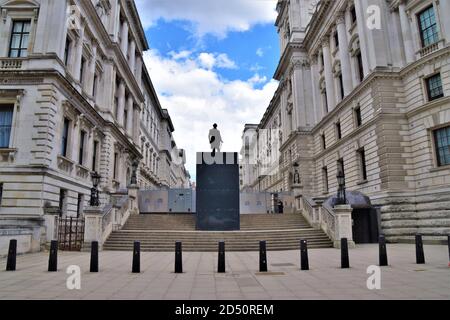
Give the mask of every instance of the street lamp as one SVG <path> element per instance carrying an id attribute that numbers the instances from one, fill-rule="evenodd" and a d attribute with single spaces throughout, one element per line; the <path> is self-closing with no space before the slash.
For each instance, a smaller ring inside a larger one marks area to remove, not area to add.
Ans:
<path id="1" fill-rule="evenodd" d="M 101 206 L 100 205 L 98 187 L 98 186 L 100 182 L 101 176 L 95 171 L 91 173 L 92 182 L 93 184 L 93 188 L 91 189 L 91 193 L 90 206 L 95 207 Z"/>
<path id="2" fill-rule="evenodd" d="M 339 189 L 338 187 L 337 204 L 340 205 L 345 205 L 347 201 L 346 200 L 346 195 L 345 180 L 345 176 L 341 169 L 340 171 L 339 169 L 337 176 L 337 178 Z"/>

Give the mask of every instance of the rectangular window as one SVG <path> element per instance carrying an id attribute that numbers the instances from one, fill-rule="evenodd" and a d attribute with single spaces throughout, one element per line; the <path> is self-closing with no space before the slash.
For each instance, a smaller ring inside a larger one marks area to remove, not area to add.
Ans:
<path id="1" fill-rule="evenodd" d="M 327 91 L 325 90 L 323 90 L 322 96 L 324 111 L 327 115 L 328 111 L 329 113 L 328 104 Z"/>
<path id="2" fill-rule="evenodd" d="M 67 190 L 63 189 L 60 189 L 59 202 L 60 217 L 62 217 L 65 213 L 66 204 L 66 200 Z"/>
<path id="3" fill-rule="evenodd" d="M 420 32 L 422 42 L 422 46 L 425 47 L 429 46 L 439 41 L 439 35 L 438 28 L 435 15 L 434 7 L 431 6 L 421 12 L 418 16 Z"/>
<path id="4" fill-rule="evenodd" d="M 2 205 L 3 199 L 3 194 L 4 184 L 2 183 L 0 183 L 0 206 Z"/>
<path id="5" fill-rule="evenodd" d="M 12 105 L 0 105 L 0 148 L 8 148 L 10 147 L 10 143 L 12 124 L 13 114 L 14 110 L 14 106 Z"/>
<path id="6" fill-rule="evenodd" d="M 367 172 L 366 161 L 365 150 L 364 148 L 360 148 L 362 149 L 358 150 L 358 154 L 360 163 L 360 167 L 361 179 L 362 181 L 366 181 L 367 179 Z"/>
<path id="7" fill-rule="evenodd" d="M 325 134 L 322 134 L 321 137 L 322 149 L 325 150 L 327 146 L 326 145 L 326 138 Z"/>
<path id="8" fill-rule="evenodd" d="M 333 36 L 335 45 L 335 48 L 338 49 L 339 47 L 339 41 L 338 32 L 336 31 Z"/>
<path id="9" fill-rule="evenodd" d="M 92 172 L 93 171 L 97 171 L 97 160 L 98 146 L 99 142 L 98 141 L 94 141 L 93 152 Z"/>
<path id="10" fill-rule="evenodd" d="M 67 37 L 65 46 L 64 61 L 65 66 L 68 66 L 69 62 L 70 52 L 72 42 L 69 37 Z"/>
<path id="11" fill-rule="evenodd" d="M 343 160 L 342 158 L 337 161 L 337 172 L 339 173 L 343 173 L 341 174 L 345 177 L 344 162 L 344 158 Z M 345 178 L 343 179 L 345 180 Z"/>
<path id="12" fill-rule="evenodd" d="M 84 160 L 85 144 L 86 137 L 86 133 L 85 131 L 81 131 L 80 133 L 79 150 L 79 164 L 82 165 L 83 165 Z"/>
<path id="13" fill-rule="evenodd" d="M 323 167 L 322 170 L 323 187 L 323 191 L 324 193 L 328 193 L 329 188 L 328 181 L 328 171 L 327 167 Z"/>
<path id="14" fill-rule="evenodd" d="M 70 120 L 66 118 L 64 118 L 64 123 L 62 136 L 61 155 L 65 157 L 67 157 L 68 143 L 69 136 Z"/>
<path id="15" fill-rule="evenodd" d="M 113 179 L 117 180 L 117 173 L 118 157 L 118 153 L 115 153 L 114 155 L 113 172 Z"/>
<path id="16" fill-rule="evenodd" d="M 84 80 L 84 73 L 85 69 L 86 61 L 83 57 L 81 61 L 80 72 L 80 83 L 83 84 Z"/>
<path id="17" fill-rule="evenodd" d="M 426 79 L 426 83 L 428 98 L 429 101 L 433 101 L 433 100 L 441 98 L 444 96 L 442 82 L 440 73 Z"/>
<path id="18" fill-rule="evenodd" d="M 9 53 L 9 58 L 13 58 L 28 57 L 28 47 L 31 25 L 31 20 L 25 21 L 13 21 L 13 27 L 11 37 Z"/>
<path id="19" fill-rule="evenodd" d="M 343 100 L 345 96 L 344 87 L 343 77 L 342 73 L 338 76 L 339 84 L 340 96 L 341 100 Z"/>
<path id="20" fill-rule="evenodd" d="M 115 97 L 114 100 L 114 115 L 115 119 L 118 119 L 118 97 Z"/>
<path id="21" fill-rule="evenodd" d="M 98 77 L 96 73 L 94 76 L 93 83 L 93 90 L 92 95 L 95 99 L 96 98 L 97 92 L 98 81 Z"/>
<path id="22" fill-rule="evenodd" d="M 338 122 L 336 124 L 336 135 L 338 140 L 342 139 L 342 135 L 341 124 L 342 123 Z"/>
<path id="23" fill-rule="evenodd" d="M 450 126 L 445 128 L 439 129 L 434 131 L 435 146 L 436 148 L 437 162 L 438 166 L 443 166 L 450 165 Z"/>
<path id="24" fill-rule="evenodd" d="M 360 51 L 356 56 L 358 71 L 359 80 L 361 83 L 364 79 L 364 69 L 362 55 Z"/>
<path id="25" fill-rule="evenodd" d="M 350 10 L 350 13 L 352 24 L 355 24 L 357 21 L 357 17 L 356 10 L 355 6 L 352 6 Z"/>
<path id="26" fill-rule="evenodd" d="M 361 108 L 359 107 L 355 108 L 354 111 L 355 123 L 357 128 L 361 126 L 362 124 Z"/>
<path id="27" fill-rule="evenodd" d="M 83 194 L 78 194 L 77 205 L 77 218 L 80 218 L 82 216 L 83 212 L 84 196 Z"/>

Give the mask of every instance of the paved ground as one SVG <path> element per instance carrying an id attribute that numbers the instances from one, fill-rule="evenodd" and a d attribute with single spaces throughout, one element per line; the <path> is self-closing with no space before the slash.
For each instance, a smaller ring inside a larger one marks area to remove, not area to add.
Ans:
<path id="1" fill-rule="evenodd" d="M 258 273 L 259 260 L 258 253 L 227 253 L 227 274 L 216 274 L 217 255 L 213 253 L 184 253 L 184 274 L 174 274 L 174 253 L 141 253 L 141 274 L 131 274 L 131 252 L 100 252 L 100 274 L 89 274 L 89 253 L 59 253 L 59 273 L 46 273 L 48 261 L 47 253 L 27 255 L 18 257 L 16 272 L 5 272 L 6 259 L 0 259 L 0 299 L 192 299 L 196 300 L 217 299 L 352 299 L 450 299 L 450 269 L 448 265 L 448 250 L 446 246 L 425 246 L 427 265 L 415 265 L 415 245 L 388 245 L 389 262 L 391 266 L 382 268 L 382 290 L 367 290 L 366 280 L 369 276 L 366 272 L 367 266 L 378 263 L 378 245 L 364 245 L 350 251 L 351 269 L 340 270 L 340 251 L 335 249 L 318 249 L 309 251 L 311 271 L 299 271 L 299 255 L 298 251 L 268 252 L 269 271 L 274 272 L 263 275 Z M 81 290 L 68 290 L 66 286 L 67 275 L 66 268 L 70 265 L 78 265 L 82 268 L 81 283 Z"/>

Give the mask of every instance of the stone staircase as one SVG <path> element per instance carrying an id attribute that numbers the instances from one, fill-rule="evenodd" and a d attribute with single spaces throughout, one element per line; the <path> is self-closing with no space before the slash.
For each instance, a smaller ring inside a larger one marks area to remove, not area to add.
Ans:
<path id="1" fill-rule="evenodd" d="M 226 241 L 226 251 L 259 251 L 259 240 L 267 241 L 267 250 L 295 250 L 299 249 L 301 239 L 307 240 L 310 248 L 327 248 L 332 247 L 332 242 L 322 231 L 311 228 L 300 214 L 264 215 L 241 215 L 241 231 L 223 232 L 215 232 L 195 231 L 195 215 L 154 214 L 156 215 L 135 215 L 131 216 L 122 230 L 113 232 L 104 245 L 104 250 L 117 250 L 132 251 L 134 241 L 141 241 L 141 251 L 169 252 L 174 251 L 176 241 L 183 241 L 183 251 L 198 251 L 202 252 L 217 251 L 219 241 Z"/>

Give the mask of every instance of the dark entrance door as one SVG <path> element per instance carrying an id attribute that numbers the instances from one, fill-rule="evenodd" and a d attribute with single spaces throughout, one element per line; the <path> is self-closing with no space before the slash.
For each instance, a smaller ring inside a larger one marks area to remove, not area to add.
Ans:
<path id="1" fill-rule="evenodd" d="M 365 208 L 363 209 L 354 209 L 352 213 L 353 225 L 353 239 L 357 245 L 358 244 L 377 243 L 379 235 L 378 228 L 378 219 L 376 210 L 369 208 Z"/>

